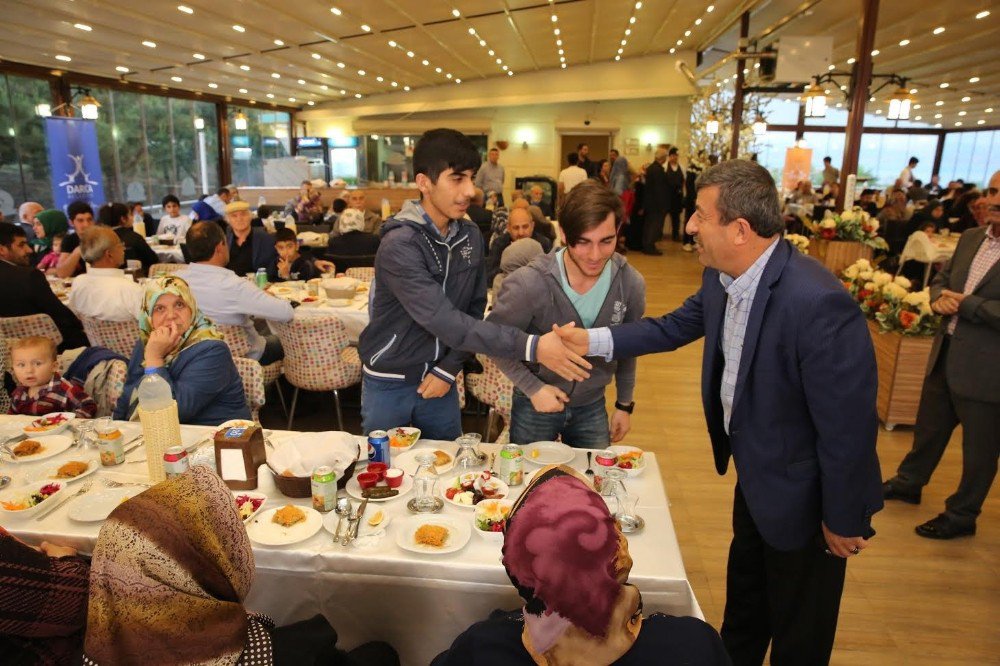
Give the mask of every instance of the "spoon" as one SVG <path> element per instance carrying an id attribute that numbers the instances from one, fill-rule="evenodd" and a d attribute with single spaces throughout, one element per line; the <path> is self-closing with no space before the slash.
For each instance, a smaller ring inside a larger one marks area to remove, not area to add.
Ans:
<path id="1" fill-rule="evenodd" d="M 11 481 L 11 477 L 4 475 L 0 477 L 0 489 L 4 488 L 8 485 L 9 485 Z"/>
<path id="2" fill-rule="evenodd" d="M 335 543 L 339 540 L 342 525 L 344 517 L 349 517 L 351 513 L 351 504 L 349 498 L 338 498 L 334 511 L 339 516 L 336 529 L 334 533 L 334 541 Z"/>
<path id="3" fill-rule="evenodd" d="M 593 477 L 595 473 L 591 468 L 592 451 L 588 451 L 587 454 L 588 466 L 585 471 L 585 475 L 589 477 Z"/>

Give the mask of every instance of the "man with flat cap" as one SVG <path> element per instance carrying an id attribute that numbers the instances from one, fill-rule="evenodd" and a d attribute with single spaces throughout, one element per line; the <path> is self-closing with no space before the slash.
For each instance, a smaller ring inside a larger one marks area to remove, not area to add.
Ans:
<path id="1" fill-rule="evenodd" d="M 226 233 L 226 240 L 229 247 L 229 261 L 227 268 L 242 276 L 256 273 L 257 269 L 264 268 L 267 272 L 269 281 L 276 281 L 278 256 L 275 247 L 275 240 L 261 227 L 251 228 L 252 214 L 248 203 L 243 201 L 232 201 L 226 205 L 226 220 L 230 226 Z"/>

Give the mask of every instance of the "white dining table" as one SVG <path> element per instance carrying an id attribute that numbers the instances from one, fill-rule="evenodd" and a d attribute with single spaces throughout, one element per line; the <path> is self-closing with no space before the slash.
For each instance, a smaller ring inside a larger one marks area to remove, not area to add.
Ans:
<path id="1" fill-rule="evenodd" d="M 289 300 L 295 300 L 300 302 L 293 315 L 297 319 L 321 316 L 334 316 L 344 324 L 351 345 L 357 345 L 361 333 L 370 321 L 368 301 L 369 293 L 367 286 L 362 290 L 357 292 L 354 298 L 347 302 L 336 302 L 321 296 L 319 301 L 313 303 L 303 302 L 308 295 L 304 286 L 297 283 L 276 283 L 269 286 L 268 290 L 272 295 Z"/>
<path id="2" fill-rule="evenodd" d="M 253 544 L 257 575 L 245 605 L 250 610 L 269 614 L 280 626 L 322 613 L 337 630 L 339 647 L 349 648 L 370 640 L 386 640 L 398 650 L 403 664 L 426 665 L 470 625 L 487 617 L 495 609 L 515 610 L 522 604 L 501 563 L 501 544 L 474 533 L 464 548 L 449 554 L 417 554 L 396 546 L 393 528 L 409 515 L 405 505 L 412 493 L 378 504 L 390 519 L 384 538 L 365 547 L 336 545 L 325 529 L 299 543 L 275 548 Z M 645 613 L 656 612 L 703 617 L 687 578 L 671 519 L 669 505 L 655 455 L 647 453 L 645 473 L 625 481 L 630 496 L 638 498 L 638 512 L 645 520 L 645 529 L 627 537 L 634 564 L 629 580 L 642 591 Z M 41 520 L 4 518 L 4 528 L 32 545 L 47 540 L 92 553 L 101 523 L 80 523 L 69 519 L 67 506 L 62 506 Z M 266 466 L 260 469 L 258 491 L 268 495 L 266 507 L 310 504 L 310 498 L 292 499 L 280 495 Z M 102 489 L 102 479 L 125 473 L 145 475 L 146 464 L 128 462 L 145 456 L 142 446 L 120 466 L 97 470 L 91 494 Z M 44 462 L 12 464 L 0 462 L 0 473 L 14 477 L 16 482 L 46 466 Z M 211 427 L 181 426 L 184 445 L 196 444 L 214 431 Z M 4 416 L 0 418 L 0 435 L 16 433 L 30 418 Z M 441 514 L 472 523 L 473 510 L 446 504 Z M 52 463 L 97 452 L 72 449 L 47 462 Z M 212 447 L 206 444 L 191 456 L 195 462 L 211 459 Z M 576 449 L 572 467 L 586 469 L 585 450 Z M 139 431 L 138 423 L 121 424 L 126 438 Z M 447 443 L 421 440 L 414 447 L 432 449 Z M 273 439 L 295 434 L 276 431 L 269 435 Z M 512 499 L 522 492 L 524 485 L 512 489 Z M 539 467 L 526 461 L 526 472 Z M 363 451 L 364 438 L 356 438 Z M 374 513 L 372 502 L 366 515 Z M 495 448 L 484 444 L 484 452 Z"/>
<path id="3" fill-rule="evenodd" d="M 179 245 L 165 245 L 157 243 L 151 243 L 150 247 L 157 255 L 161 263 L 174 263 L 181 264 L 186 263 L 181 249 Z"/>

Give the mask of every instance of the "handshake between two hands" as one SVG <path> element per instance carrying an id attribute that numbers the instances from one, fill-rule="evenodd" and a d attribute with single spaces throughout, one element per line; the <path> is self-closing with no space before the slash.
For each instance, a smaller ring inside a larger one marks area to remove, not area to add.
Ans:
<path id="1" fill-rule="evenodd" d="M 554 325 L 552 331 L 543 335 L 539 339 L 536 354 L 536 360 L 549 369 L 568 381 L 582 381 L 589 377 L 589 370 L 593 366 L 583 357 L 588 353 L 589 343 L 589 336 L 587 330 L 576 328 L 573 321 L 562 326 Z"/>

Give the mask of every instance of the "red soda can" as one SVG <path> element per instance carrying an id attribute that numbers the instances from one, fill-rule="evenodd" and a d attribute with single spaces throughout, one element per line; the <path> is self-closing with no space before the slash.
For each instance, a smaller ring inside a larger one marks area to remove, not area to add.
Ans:
<path id="1" fill-rule="evenodd" d="M 164 453 L 163 462 L 165 475 L 167 479 L 173 478 L 179 476 L 190 469 L 190 463 L 187 452 L 182 446 L 169 447 Z"/>
<path id="2" fill-rule="evenodd" d="M 594 486 L 596 491 L 601 492 L 603 484 L 604 470 L 616 466 L 617 462 L 617 456 L 614 451 L 607 449 L 595 453 L 594 460 L 596 466 L 594 478 Z"/>

